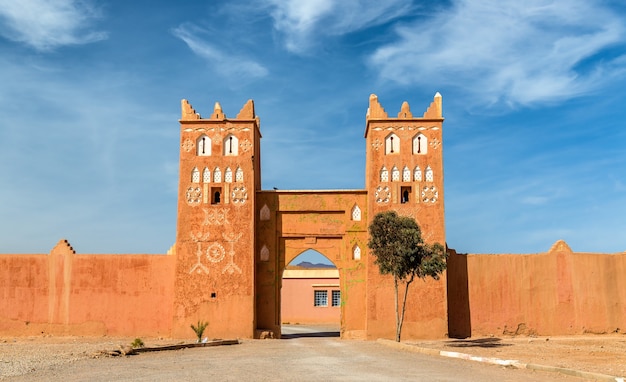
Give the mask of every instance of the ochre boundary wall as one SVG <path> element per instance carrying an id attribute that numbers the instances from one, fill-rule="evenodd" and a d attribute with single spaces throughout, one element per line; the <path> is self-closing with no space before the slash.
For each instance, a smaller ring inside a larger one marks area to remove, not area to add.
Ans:
<path id="1" fill-rule="evenodd" d="M 447 274 L 443 282 L 447 282 L 448 332 L 450 337 L 527 334 L 538 335 L 567 335 L 622 332 L 626 331 L 626 253 L 602 254 L 573 252 L 564 241 L 557 241 L 548 252 L 535 254 L 459 254 L 450 249 Z M 123 336 L 171 336 L 173 315 L 175 255 L 108 255 L 76 254 L 67 241 L 61 240 L 49 254 L 0 254 L 0 336 L 56 335 Z M 420 295 L 415 284 L 411 292 Z M 369 327 L 373 334 L 381 329 Z M 406 339 L 415 337 L 406 332 Z"/>
<path id="2" fill-rule="evenodd" d="M 461 254 L 451 251 L 448 263 L 448 291 L 449 337 L 457 337 L 517 334 L 548 335 L 571 335 L 589 333 L 612 333 L 626 330 L 626 252 L 613 254 L 578 253 L 572 251 L 564 241 L 557 241 L 548 252 L 536 254 L 517 254 L 495 255 Z"/>
<path id="3" fill-rule="evenodd" d="M 119 254 L 77 255 L 67 241 L 61 240 L 48 255 L 0 255 L 0 335 L 26 336 L 31 335 L 51 335 L 170 336 L 172 321 L 175 255 L 129 255 Z"/>

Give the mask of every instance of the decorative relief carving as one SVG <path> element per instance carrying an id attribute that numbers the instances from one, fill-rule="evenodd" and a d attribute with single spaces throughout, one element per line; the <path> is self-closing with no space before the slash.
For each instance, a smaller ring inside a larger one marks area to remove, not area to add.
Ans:
<path id="1" fill-rule="evenodd" d="M 205 218 L 202 225 L 219 225 L 230 224 L 228 217 L 228 209 L 218 209 L 210 208 L 212 209 L 204 208 L 203 210 L 205 214 Z"/>
<path id="2" fill-rule="evenodd" d="M 390 191 L 388 186 L 378 186 L 375 193 L 375 198 L 377 203 L 388 203 L 390 199 Z"/>
<path id="3" fill-rule="evenodd" d="M 229 263 L 223 268 L 222 272 L 223 274 L 227 272 L 232 275 L 235 272 L 242 273 L 241 269 L 234 263 L 234 257 L 235 253 L 234 248 L 235 243 L 239 240 L 243 233 L 234 234 L 236 233 L 229 233 L 227 234 L 223 233 L 222 235 L 225 240 L 230 244 L 230 249 L 228 252 L 229 258 L 230 256 Z"/>
<path id="4" fill-rule="evenodd" d="M 191 139 L 187 138 L 183 143 L 181 146 L 182 148 L 185 152 L 189 152 L 193 149 L 195 145 L 193 141 Z"/>
<path id="5" fill-rule="evenodd" d="M 441 143 L 437 138 L 435 138 L 431 140 L 430 145 L 433 149 L 438 149 L 440 147 Z"/>
<path id="6" fill-rule="evenodd" d="M 186 192 L 186 198 L 187 204 L 191 206 L 195 206 L 199 205 L 202 199 L 202 191 L 200 187 L 189 187 Z"/>
<path id="7" fill-rule="evenodd" d="M 421 193 L 421 197 L 423 202 L 426 203 L 434 203 L 437 201 L 438 197 L 438 192 L 437 188 L 433 185 L 434 186 L 424 186 Z"/>
<path id="8" fill-rule="evenodd" d="M 382 143 L 380 140 L 380 139 L 377 138 L 373 141 L 372 146 L 375 151 L 379 151 L 380 147 L 382 147 L 383 144 Z"/>
<path id="9" fill-rule="evenodd" d="M 217 263 L 221 261 L 225 256 L 225 251 L 224 247 L 220 244 L 216 242 L 214 242 L 207 248 L 206 255 L 208 260 L 213 263 Z"/>
<path id="10" fill-rule="evenodd" d="M 231 194 L 232 200 L 235 205 L 241 205 L 245 203 L 248 197 L 248 195 L 246 187 L 242 185 L 236 185 L 233 189 Z"/>
<path id="11" fill-rule="evenodd" d="M 192 241 L 197 243 L 197 247 L 196 252 L 197 260 L 188 273 L 191 274 L 195 272 L 199 274 L 203 272 L 208 275 L 209 269 L 203 264 L 201 260 L 203 254 L 201 241 L 205 241 L 209 238 L 210 234 L 201 232 L 196 235 L 192 231 L 190 234 Z"/>
<path id="12" fill-rule="evenodd" d="M 269 221 L 270 219 L 270 210 L 266 203 L 260 210 L 260 220 L 263 221 Z"/>
<path id="13" fill-rule="evenodd" d="M 242 150 L 242 152 L 246 153 L 250 150 L 252 146 L 251 142 L 247 139 L 245 139 L 239 143 Z"/>
<path id="14" fill-rule="evenodd" d="M 417 205 L 413 205 L 403 204 L 395 208 L 395 209 L 399 216 L 406 216 L 410 217 L 415 218 L 420 214 L 421 207 Z M 422 231 L 423 233 L 423 229 L 422 227 Z"/>

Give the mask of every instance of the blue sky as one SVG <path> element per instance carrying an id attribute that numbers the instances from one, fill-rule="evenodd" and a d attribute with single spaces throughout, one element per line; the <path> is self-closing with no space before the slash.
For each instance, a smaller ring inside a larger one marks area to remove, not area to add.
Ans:
<path id="1" fill-rule="evenodd" d="M 422 113 L 438 90 L 443 96 L 446 224 L 448 245 L 464 253 L 529 253 L 546 251 L 559 238 L 567 241 L 574 251 L 620 252 L 626 250 L 626 9 L 622 1 L 580 0 L 555 1 L 459 0 L 433 2 L 400 0 L 316 0 L 206 1 L 0 0 L 0 253 L 46 253 L 63 237 L 80 253 L 164 253 L 175 241 L 180 99 L 187 98 L 199 113 L 209 116 L 217 100 L 228 117 L 234 117 L 248 99 L 253 99 L 261 120 L 263 189 L 362 189 L 364 185 L 364 124 L 369 95 L 374 92 L 390 115 L 396 114 L 405 99 L 416 114 Z"/>

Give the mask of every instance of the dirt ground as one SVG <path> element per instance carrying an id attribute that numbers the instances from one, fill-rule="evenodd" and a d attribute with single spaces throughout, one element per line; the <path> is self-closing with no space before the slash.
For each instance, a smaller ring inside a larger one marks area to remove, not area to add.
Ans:
<path id="1" fill-rule="evenodd" d="M 434 341 L 406 341 L 408 343 L 423 347 L 469 354 L 478 356 L 520 361 L 524 363 L 530 363 L 604 374 L 620 377 L 626 377 L 626 335 L 621 334 L 613 335 L 591 335 L 564 337 L 530 337 L 524 336 L 496 338 L 492 337 L 457 340 L 453 339 Z"/>
<path id="2" fill-rule="evenodd" d="M 605 374 L 622 377 L 626 377 L 626 335 L 602 335 L 567 337 L 532 337 L 480 338 L 457 340 L 452 339 L 433 341 L 406 341 L 405 343 L 417 346 L 510 360 Z M 98 352 L 104 350 L 116 350 L 121 345 L 129 345 L 133 338 L 87 337 L 27 337 L 25 338 L 0 338 L 0 380 L 13 376 L 22 375 L 51 366 L 69 363 L 86 358 L 105 357 Z M 171 345 L 183 342 L 189 343 L 192 339 L 179 340 L 167 339 L 142 339 L 147 346 Z"/>

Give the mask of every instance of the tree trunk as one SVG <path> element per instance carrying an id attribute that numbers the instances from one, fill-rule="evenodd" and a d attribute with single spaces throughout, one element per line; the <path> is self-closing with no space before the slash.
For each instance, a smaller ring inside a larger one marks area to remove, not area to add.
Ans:
<path id="1" fill-rule="evenodd" d="M 395 337 L 396 342 L 400 342 L 401 322 L 399 317 L 398 290 L 398 281 L 397 277 L 394 276 L 395 298 L 395 307 L 396 329 L 396 339 Z"/>
<path id="2" fill-rule="evenodd" d="M 407 298 L 408 294 L 408 289 L 410 284 L 414 279 L 413 274 L 410 279 L 406 281 L 405 288 L 405 292 L 403 298 L 402 309 L 400 315 L 398 319 L 398 291 L 397 280 L 395 285 L 396 291 L 396 328 L 397 326 L 396 335 L 396 342 L 400 342 L 401 333 L 405 312 Z"/>

